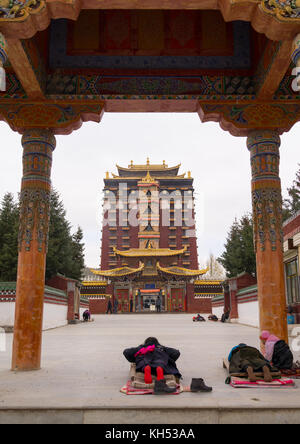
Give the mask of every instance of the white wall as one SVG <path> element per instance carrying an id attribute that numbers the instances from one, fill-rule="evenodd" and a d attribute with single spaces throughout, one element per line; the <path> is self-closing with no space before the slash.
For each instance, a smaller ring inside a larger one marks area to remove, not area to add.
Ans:
<path id="1" fill-rule="evenodd" d="M 15 303 L 13 302 L 0 302 L 0 328 L 2 325 L 2 327 L 6 326 L 11 327 L 14 325 L 15 309 Z"/>
<path id="2" fill-rule="evenodd" d="M 43 330 L 64 326 L 68 324 L 67 319 L 67 315 L 68 307 L 65 305 L 61 305 L 45 303 L 44 306 Z M 0 327 L 6 326 L 13 327 L 14 323 L 15 306 L 15 302 L 0 302 Z"/>
<path id="3" fill-rule="evenodd" d="M 255 327 L 259 327 L 259 310 L 258 301 L 250 301 L 252 302 L 242 303 L 238 304 L 238 312 L 239 316 L 238 323 L 244 324 Z"/>
<path id="4" fill-rule="evenodd" d="M 43 328 L 43 330 L 47 330 L 50 329 L 64 326 L 68 324 L 67 317 L 68 307 L 65 305 L 60 305 L 45 303 L 44 305 Z"/>
<path id="5" fill-rule="evenodd" d="M 222 306 L 220 307 L 212 307 L 212 313 L 218 317 L 219 320 L 222 316 L 224 312 L 224 307 Z"/>

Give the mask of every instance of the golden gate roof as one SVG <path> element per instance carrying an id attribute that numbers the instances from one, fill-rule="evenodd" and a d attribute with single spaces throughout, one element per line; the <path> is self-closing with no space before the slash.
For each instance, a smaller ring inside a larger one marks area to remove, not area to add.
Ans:
<path id="1" fill-rule="evenodd" d="M 137 249 L 122 250 L 124 251 L 118 250 L 114 247 L 114 253 L 121 256 L 128 257 L 160 257 L 173 256 L 180 255 L 186 252 L 187 248 L 187 246 L 186 245 L 183 249 L 177 250 L 173 250 L 166 248 L 160 248 L 156 249 L 152 248 L 141 249 L 135 248 Z"/>
<path id="2" fill-rule="evenodd" d="M 144 268 L 144 264 L 141 264 L 139 268 L 123 267 L 113 269 L 109 270 L 91 270 L 94 274 L 109 278 L 112 277 L 120 277 L 137 273 L 141 272 Z"/>
<path id="3" fill-rule="evenodd" d="M 167 274 L 180 276 L 187 277 L 193 277 L 202 275 L 206 274 L 209 270 L 209 268 L 201 270 L 194 270 L 176 266 L 166 267 L 161 267 L 159 263 L 157 265 L 157 269 L 162 272 Z"/>
<path id="4" fill-rule="evenodd" d="M 206 280 L 202 279 L 204 280 L 197 280 L 194 282 L 195 286 L 208 285 L 222 285 L 220 284 L 224 281 L 222 280 Z"/>

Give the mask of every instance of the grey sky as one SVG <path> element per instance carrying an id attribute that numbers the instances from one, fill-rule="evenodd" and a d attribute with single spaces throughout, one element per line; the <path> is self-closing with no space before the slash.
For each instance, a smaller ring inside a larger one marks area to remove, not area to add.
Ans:
<path id="1" fill-rule="evenodd" d="M 117 173 L 115 163 L 127 167 L 132 159 L 137 164 L 145 163 L 148 156 L 151 163 L 161 163 L 164 159 L 169 166 L 181 163 L 180 173 L 191 171 L 194 182 L 196 201 L 199 261 L 203 264 L 211 252 L 218 257 L 222 252 L 227 233 L 235 217 L 239 217 L 251 209 L 251 179 L 249 153 L 246 147 L 246 139 L 234 137 L 220 129 L 217 123 L 202 123 L 196 114 L 130 114 L 106 113 L 100 124 L 85 123 L 81 129 L 68 136 L 58 136 L 53 165 L 52 183 L 60 194 L 67 211 L 67 218 L 72 223 L 74 231 L 79 224 L 84 232 L 86 264 L 92 267 L 98 266 L 100 261 L 101 215 L 103 180 L 106 171 Z M 11 131 L 7 124 L 0 122 L 1 136 L 0 165 L 1 170 L 0 191 L 0 199 L 8 190 L 16 195 L 19 191 L 22 169 L 22 161 L 21 136 Z M 282 136 L 281 143 L 281 176 L 284 195 L 294 179 L 300 159 L 299 146 L 300 127 L 298 123 L 289 133 Z"/>

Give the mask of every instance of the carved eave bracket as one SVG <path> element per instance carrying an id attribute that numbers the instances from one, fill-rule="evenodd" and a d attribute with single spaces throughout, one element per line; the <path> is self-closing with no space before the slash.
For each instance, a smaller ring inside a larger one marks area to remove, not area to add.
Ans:
<path id="1" fill-rule="evenodd" d="M 221 105 L 199 104 L 198 114 L 202 122 L 218 122 L 223 130 L 228 131 L 234 136 L 248 136 L 251 131 L 259 129 L 263 129 L 274 130 L 281 134 L 290 130 L 292 126 L 300 120 L 300 104 L 270 103 L 254 103 L 252 104 L 235 104 Z"/>
<path id="2" fill-rule="evenodd" d="M 164 0 L 159 8 L 166 9 L 220 9 L 225 21 L 243 20 L 250 22 L 256 31 L 265 34 L 270 40 L 291 40 L 300 30 L 300 0 L 221 0 L 216 4 L 216 0 L 185 0 Z M 32 37 L 36 32 L 44 30 L 49 26 L 51 19 L 67 18 L 75 21 L 82 9 L 120 9 L 120 0 L 0 0 L 0 31 L 8 38 L 28 39 Z M 158 0 L 122 0 L 122 9 L 158 9 Z"/>
<path id="3" fill-rule="evenodd" d="M 92 121 L 98 123 L 101 121 L 104 111 L 105 102 L 89 103 L 74 103 L 70 102 L 48 103 L 19 103 L 17 104 L 7 103 L 0 101 L 0 120 L 6 121 L 13 130 L 23 134 L 27 129 L 42 128 L 51 129 L 55 135 L 67 135 L 80 128 L 84 122 Z"/>

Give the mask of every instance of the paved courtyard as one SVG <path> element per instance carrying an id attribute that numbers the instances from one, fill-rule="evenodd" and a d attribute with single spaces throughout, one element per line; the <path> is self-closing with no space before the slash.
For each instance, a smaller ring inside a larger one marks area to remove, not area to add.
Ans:
<path id="1" fill-rule="evenodd" d="M 8 410 L 20 410 L 24 421 L 25 409 L 29 411 L 49 410 L 64 412 L 66 422 L 80 422 L 83 409 L 88 412 L 84 422 L 118 423 L 123 422 L 179 422 L 181 417 L 183 422 L 217 422 L 216 412 L 224 409 L 232 415 L 238 414 L 237 410 L 262 409 L 266 421 L 268 417 L 273 420 L 281 413 L 271 409 L 283 408 L 297 409 L 290 412 L 291 422 L 300 422 L 300 400 L 299 391 L 300 381 L 296 381 L 296 387 L 287 389 L 234 389 L 224 383 L 226 374 L 222 366 L 222 358 L 227 355 L 232 347 L 241 342 L 258 347 L 258 329 L 232 324 L 210 323 L 193 323 L 191 314 L 157 314 L 133 315 L 106 315 L 96 316 L 93 323 L 73 325 L 45 332 L 43 336 L 43 349 L 42 370 L 37 372 L 21 373 L 14 373 L 10 371 L 12 335 L 7 335 L 7 352 L 0 352 L 0 423 L 8 420 Z M 161 343 L 181 350 L 181 356 L 178 362 L 178 367 L 183 375 L 183 385 L 189 385 L 192 377 L 201 377 L 214 388 L 213 393 L 183 393 L 177 396 L 126 396 L 119 391 L 128 378 L 129 366 L 122 353 L 124 348 L 141 344 L 147 336 L 157 336 Z M 146 414 L 152 410 L 153 415 Z"/>

